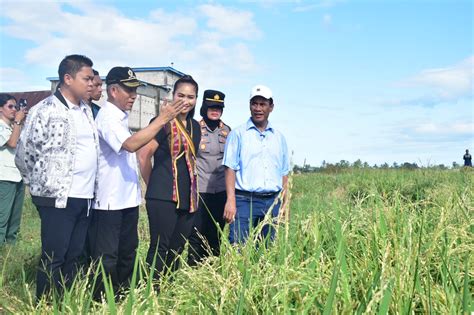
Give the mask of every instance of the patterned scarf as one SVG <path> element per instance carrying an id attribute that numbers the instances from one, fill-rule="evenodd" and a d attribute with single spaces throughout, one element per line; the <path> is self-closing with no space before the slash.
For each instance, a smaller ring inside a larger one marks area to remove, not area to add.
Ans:
<path id="1" fill-rule="evenodd" d="M 178 177 L 177 160 L 184 155 L 189 173 L 191 182 L 190 189 L 190 213 L 195 212 L 197 208 L 198 193 L 197 182 L 196 155 L 196 150 L 192 139 L 193 135 L 193 131 L 192 120 L 188 120 L 188 124 L 190 124 L 191 130 L 191 134 L 189 134 L 182 122 L 177 119 L 175 119 L 170 122 L 171 135 L 170 136 L 170 149 L 172 161 L 173 185 L 173 193 L 172 197 L 173 201 L 177 202 L 177 208 L 180 208 Z"/>

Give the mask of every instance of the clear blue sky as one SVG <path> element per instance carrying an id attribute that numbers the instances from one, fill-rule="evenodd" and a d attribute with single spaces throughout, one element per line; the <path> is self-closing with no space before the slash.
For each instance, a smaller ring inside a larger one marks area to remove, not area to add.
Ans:
<path id="1" fill-rule="evenodd" d="M 103 76 L 113 66 L 150 67 L 174 65 L 177 70 L 194 75 L 202 89 L 220 89 L 227 95 L 223 120 L 236 127 L 249 117 L 248 96 L 251 87 L 256 84 L 267 84 L 274 92 L 275 108 L 270 117 L 273 125 L 283 131 L 293 153 L 293 162 L 301 165 L 304 160 L 313 165 L 320 165 L 323 160 L 334 163 L 344 159 L 352 162 L 359 158 L 370 163 L 415 162 L 422 165 L 461 162 L 465 148 L 474 151 L 474 121 L 473 88 L 474 64 L 473 41 L 473 1 L 303 1 L 53 1 L 0 0 L 0 91 L 20 91 L 48 89 L 50 84 L 45 78 L 57 75 L 57 66 L 64 56 L 71 53 L 80 53 L 89 56 Z"/>

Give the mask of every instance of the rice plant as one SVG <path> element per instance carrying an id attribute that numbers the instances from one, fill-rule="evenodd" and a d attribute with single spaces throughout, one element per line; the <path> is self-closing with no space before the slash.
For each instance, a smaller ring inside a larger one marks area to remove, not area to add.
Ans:
<path id="1" fill-rule="evenodd" d="M 262 246 L 257 237 L 260 226 L 252 232 L 246 245 L 235 247 L 224 241 L 221 246 L 221 256 L 209 258 L 195 268 L 186 265 L 186 250 L 179 258 L 182 267 L 175 273 L 162 276 L 157 284 L 150 276 L 150 268 L 144 263 L 148 237 L 146 214 L 142 208 L 139 229 L 141 243 L 130 288 L 117 298 L 106 280 L 104 297 L 97 301 L 92 298 L 95 270 L 90 269 L 60 298 L 47 297 L 37 303 L 34 298 L 35 279 L 34 274 L 40 251 L 38 214 L 29 199 L 25 204 L 20 241 L 15 246 L 3 247 L 0 251 L 0 313 L 68 313 L 139 314 L 143 313 L 266 314 L 272 313 L 337 314 L 410 314 L 414 313 L 457 314 L 473 312 L 473 276 L 474 222 L 473 173 L 468 171 L 432 170 L 350 170 L 336 174 L 317 174 L 297 175 L 292 177 L 290 216 L 279 223 L 277 238 L 270 246 Z"/>

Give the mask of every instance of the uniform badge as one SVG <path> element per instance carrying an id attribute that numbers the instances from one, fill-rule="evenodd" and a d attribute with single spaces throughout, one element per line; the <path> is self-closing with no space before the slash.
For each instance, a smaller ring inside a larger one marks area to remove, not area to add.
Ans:
<path id="1" fill-rule="evenodd" d="M 220 98 L 218 94 L 215 94 L 214 96 L 214 100 L 220 100 Z"/>

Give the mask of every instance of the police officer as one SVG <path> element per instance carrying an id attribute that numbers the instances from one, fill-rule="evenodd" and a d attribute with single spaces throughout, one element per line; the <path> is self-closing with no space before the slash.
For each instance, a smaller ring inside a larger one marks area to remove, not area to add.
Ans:
<path id="1" fill-rule="evenodd" d="M 218 256 L 220 245 L 220 234 L 225 224 L 223 217 L 223 213 L 226 200 L 224 168 L 222 162 L 226 139 L 231 129 L 220 119 L 223 112 L 225 94 L 219 91 L 213 90 L 205 90 L 203 97 L 203 102 L 200 111 L 202 118 L 200 122 L 201 132 L 201 141 L 197 156 L 198 180 L 199 191 L 200 195 L 199 208 L 195 218 L 193 233 L 189 239 L 190 247 L 188 262 L 191 265 L 195 265 L 210 254 Z"/>

